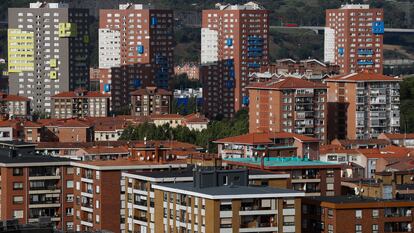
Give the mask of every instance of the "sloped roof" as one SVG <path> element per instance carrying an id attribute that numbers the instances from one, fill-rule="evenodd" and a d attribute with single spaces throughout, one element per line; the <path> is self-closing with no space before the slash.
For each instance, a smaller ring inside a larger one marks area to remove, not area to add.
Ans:
<path id="1" fill-rule="evenodd" d="M 252 133 L 225 138 L 214 141 L 214 143 L 227 143 L 248 144 L 257 144 L 272 143 L 271 139 L 276 138 L 292 138 L 305 142 L 318 142 L 319 140 L 315 138 L 310 137 L 303 135 L 291 133 L 283 132 L 280 132 L 276 133 Z"/>
<path id="2" fill-rule="evenodd" d="M 354 73 L 346 75 L 340 75 L 325 79 L 325 81 L 330 82 L 367 82 L 371 81 L 375 82 L 382 81 L 391 81 L 395 82 L 402 81 L 400 78 L 388 76 L 380 74 L 370 73 L 366 72 L 362 72 L 360 73 Z"/>
<path id="3" fill-rule="evenodd" d="M 321 89 L 325 89 L 328 87 L 327 86 L 321 83 L 319 83 L 313 82 L 298 78 L 291 77 L 287 77 L 287 78 L 276 80 L 278 81 L 257 82 L 252 83 L 246 88 L 253 89 L 273 89 L 277 90 L 282 89 L 293 89 L 302 88 Z"/>

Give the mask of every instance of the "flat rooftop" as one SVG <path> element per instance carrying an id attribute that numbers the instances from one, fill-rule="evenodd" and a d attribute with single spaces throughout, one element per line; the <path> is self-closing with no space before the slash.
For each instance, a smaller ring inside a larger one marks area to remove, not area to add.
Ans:
<path id="1" fill-rule="evenodd" d="M 123 175 L 126 176 L 139 179 L 155 182 L 167 182 L 176 180 L 177 181 L 193 181 L 193 173 L 192 168 L 189 167 L 185 168 L 180 168 L 171 170 L 155 171 L 132 171 L 124 172 Z M 291 175 L 284 173 L 279 173 L 266 171 L 251 169 L 249 169 L 249 179 L 264 178 L 289 178 Z M 221 170 L 223 169 L 218 168 L 217 170 Z M 211 168 L 207 170 L 213 170 Z"/>
<path id="2" fill-rule="evenodd" d="M 64 158 L 56 157 L 41 155 L 28 155 L 9 157 L 11 156 L 2 155 L 4 156 L 0 156 L 0 165 L 7 166 L 21 166 L 25 164 L 27 164 L 27 166 L 43 166 L 52 165 L 52 163 L 56 165 L 69 165 L 72 160 Z"/>
<path id="3" fill-rule="evenodd" d="M 304 158 L 304 159 L 297 157 L 270 157 L 262 159 L 264 160 L 264 166 L 267 167 L 303 167 L 310 166 L 308 167 L 315 166 L 336 166 L 340 167 L 340 165 L 328 162 L 325 162 L 317 160 L 311 160 Z M 227 162 L 236 164 L 245 165 L 250 166 L 248 165 L 257 166 L 261 167 L 261 160 L 259 157 L 258 159 L 252 158 L 227 158 L 222 161 Z"/>
<path id="4" fill-rule="evenodd" d="M 233 199 L 256 198 L 266 198 L 289 197 L 301 197 L 306 195 L 302 192 L 286 189 L 273 188 L 265 186 L 221 186 L 201 188 L 194 187 L 192 182 L 188 182 L 186 183 L 165 183 L 161 184 L 153 185 L 153 188 L 165 191 L 184 194 L 194 196 L 210 199 Z"/>
<path id="5" fill-rule="evenodd" d="M 158 169 L 179 168 L 179 167 L 183 168 L 187 167 L 186 160 L 176 160 L 160 162 L 155 161 L 137 160 L 133 160 L 127 159 L 121 158 L 123 159 L 107 160 L 83 161 L 72 162 L 73 167 L 74 166 L 91 169 L 96 170 L 125 170 L 138 169 L 145 170 Z"/>
<path id="6" fill-rule="evenodd" d="M 366 197 L 361 197 L 353 195 L 350 195 L 346 196 L 325 196 L 311 197 L 307 197 L 307 199 L 313 200 L 338 204 L 342 204 L 361 203 L 370 203 L 389 202 L 399 202 L 403 201 L 405 202 L 408 200 L 389 199 L 385 199 Z M 412 202 L 414 206 L 414 201 L 412 201 Z"/>

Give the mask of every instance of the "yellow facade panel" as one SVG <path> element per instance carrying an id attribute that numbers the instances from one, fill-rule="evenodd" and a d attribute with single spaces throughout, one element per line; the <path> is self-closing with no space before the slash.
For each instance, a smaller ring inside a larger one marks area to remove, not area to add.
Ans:
<path id="1" fill-rule="evenodd" d="M 8 29 L 8 73 L 17 73 L 27 71 L 34 71 L 34 32 L 24 31 L 20 29 Z"/>
<path id="2" fill-rule="evenodd" d="M 74 23 L 59 23 L 59 37 L 76 37 L 77 35 L 77 25 Z"/>

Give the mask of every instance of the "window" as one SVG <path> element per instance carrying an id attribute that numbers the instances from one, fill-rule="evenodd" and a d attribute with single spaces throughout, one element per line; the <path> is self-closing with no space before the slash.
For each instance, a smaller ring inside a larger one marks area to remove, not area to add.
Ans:
<path id="1" fill-rule="evenodd" d="M 73 174 L 74 172 L 74 168 L 72 167 L 68 167 L 67 170 L 67 174 Z"/>
<path id="2" fill-rule="evenodd" d="M 67 180 L 67 185 L 66 183 L 67 188 L 73 188 L 74 187 L 73 182 L 72 180 Z"/>
<path id="3" fill-rule="evenodd" d="M 66 225 L 67 230 L 73 230 L 73 226 L 74 226 L 73 222 L 67 222 Z"/>
<path id="4" fill-rule="evenodd" d="M 221 218 L 220 221 L 220 228 L 232 228 L 232 218 Z"/>
<path id="5" fill-rule="evenodd" d="M 295 224 L 295 216 L 283 216 L 283 225 L 286 226 L 294 226 Z"/>
<path id="6" fill-rule="evenodd" d="M 330 224 L 328 226 L 328 233 L 333 233 L 334 231 L 333 230 L 333 226 L 334 225 Z"/>
<path id="7" fill-rule="evenodd" d="M 96 215 L 96 223 L 99 223 L 100 221 L 100 216 L 98 215 Z"/>
<path id="8" fill-rule="evenodd" d="M 356 224 L 355 227 L 355 232 L 358 233 L 362 233 L 362 225 L 360 224 Z"/>
<path id="9" fill-rule="evenodd" d="M 22 176 L 23 174 L 23 168 L 13 168 L 13 176 Z"/>
<path id="10" fill-rule="evenodd" d="M 13 218 L 16 219 L 22 219 L 23 217 L 23 210 L 14 210 L 13 213 Z"/>
<path id="11" fill-rule="evenodd" d="M 379 231 L 378 225 L 377 224 L 373 224 L 372 227 L 372 233 L 378 233 Z"/>
<path id="12" fill-rule="evenodd" d="M 73 208 L 66 208 L 66 216 L 73 216 Z"/>
<path id="13" fill-rule="evenodd" d="M 379 210 L 378 209 L 374 209 L 373 211 L 372 209 L 372 217 L 374 218 L 378 218 L 379 214 Z"/>
<path id="14" fill-rule="evenodd" d="M 100 178 L 100 171 L 96 171 L 96 179 L 99 180 Z"/>
<path id="15" fill-rule="evenodd" d="M 100 208 L 100 204 L 99 200 L 96 200 L 96 207 L 95 205 L 96 209 L 98 209 Z"/>
<path id="16" fill-rule="evenodd" d="M 80 182 L 76 182 L 76 190 L 80 190 Z"/>
<path id="17" fill-rule="evenodd" d="M 21 182 L 13 182 L 13 190 L 22 190 L 23 188 L 23 183 Z"/>
<path id="18" fill-rule="evenodd" d="M 100 193 L 100 186 L 96 186 L 96 193 Z"/>
<path id="19" fill-rule="evenodd" d="M 328 209 L 328 218 L 332 218 L 333 216 L 333 209 Z"/>
<path id="20" fill-rule="evenodd" d="M 73 202 L 74 198 L 74 195 L 72 194 L 67 194 L 66 199 L 67 202 Z"/>
<path id="21" fill-rule="evenodd" d="M 22 204 L 23 202 L 23 196 L 13 196 L 13 204 Z"/>
<path id="22" fill-rule="evenodd" d="M 355 213 L 355 217 L 358 219 L 362 218 L 362 210 L 356 210 Z"/>

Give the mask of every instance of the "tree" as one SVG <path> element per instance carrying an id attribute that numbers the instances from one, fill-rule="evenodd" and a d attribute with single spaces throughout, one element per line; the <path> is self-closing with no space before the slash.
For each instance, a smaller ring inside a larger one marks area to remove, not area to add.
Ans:
<path id="1" fill-rule="evenodd" d="M 231 119 L 224 119 L 220 121 L 211 121 L 206 129 L 201 131 L 195 131 L 183 126 L 179 126 L 175 128 L 171 128 L 168 124 L 160 126 L 146 122 L 136 126 L 128 126 L 124 131 L 119 140 L 142 140 L 145 138 L 148 140 L 176 140 L 193 144 L 206 148 L 211 153 L 217 152 L 217 146 L 212 142 L 218 139 L 248 133 L 248 112 L 245 110 L 241 110 Z"/>

